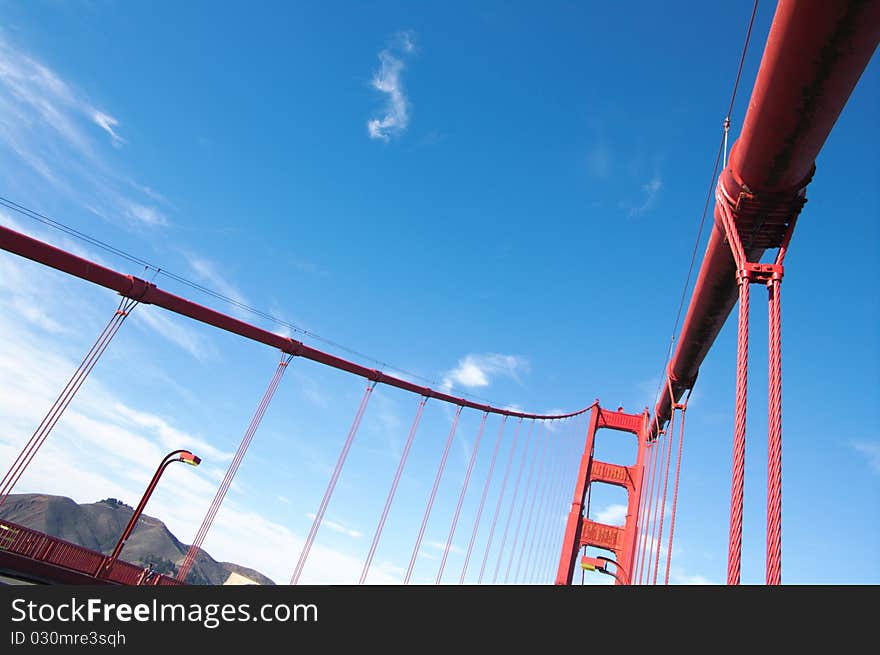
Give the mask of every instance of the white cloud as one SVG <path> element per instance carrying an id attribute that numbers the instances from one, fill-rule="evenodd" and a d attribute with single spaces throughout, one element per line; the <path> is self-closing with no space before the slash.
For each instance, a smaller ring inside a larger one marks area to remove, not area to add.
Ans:
<path id="1" fill-rule="evenodd" d="M 863 441 L 853 443 L 852 446 L 855 450 L 866 456 L 868 464 L 873 471 L 880 474 L 880 442 L 869 442 Z"/>
<path id="2" fill-rule="evenodd" d="M 142 323 L 166 339 L 189 353 L 200 361 L 204 361 L 216 357 L 216 352 L 205 339 L 198 335 L 194 329 L 185 321 L 176 315 L 152 306 L 142 306 L 132 313 L 132 318 L 135 322 Z"/>
<path id="3" fill-rule="evenodd" d="M 382 50 L 378 55 L 381 65 L 379 70 L 375 72 L 371 81 L 371 87 L 386 95 L 386 102 L 382 118 L 373 118 L 368 121 L 367 125 L 370 138 L 388 142 L 392 136 L 400 135 L 409 125 L 409 110 L 410 104 L 402 85 L 401 74 L 404 68 L 404 58 L 415 51 L 414 37 L 411 32 L 397 33 L 393 47 Z"/>
<path id="4" fill-rule="evenodd" d="M 444 551 L 446 548 L 446 543 L 437 541 L 427 541 L 425 545 L 436 550 L 440 551 Z M 449 554 L 463 554 L 463 549 L 452 544 L 449 547 Z"/>
<path id="5" fill-rule="evenodd" d="M 190 255 L 189 263 L 192 270 L 210 289 L 223 295 L 241 305 L 248 305 L 247 301 L 241 292 L 233 285 L 218 271 L 217 266 L 206 258 Z M 240 307 L 233 305 L 231 309 L 232 313 L 240 317 L 250 317 L 249 313 Z"/>
<path id="6" fill-rule="evenodd" d="M 179 417 L 163 416 L 139 406 L 137 396 L 123 401 L 116 391 L 103 383 L 100 364 L 59 422 L 13 492 L 66 495 L 83 504 L 109 497 L 121 498 L 134 505 L 140 497 L 156 465 L 171 448 L 189 447 L 205 459 L 200 467 L 169 466 L 145 513 L 160 518 L 177 537 L 188 544 L 211 502 L 225 470 L 209 464 L 228 462 L 232 455 L 180 426 Z M 0 252 L 0 424 L 0 463 L 13 460 L 73 370 L 81 353 L 64 351 L 68 340 L 53 339 L 45 317 L 25 316 L 16 307 L 16 297 L 12 292 L 26 279 L 27 298 L 39 305 L 41 288 L 52 280 L 57 302 L 77 308 L 80 316 L 87 313 L 81 286 L 59 284 L 53 273 Z M 239 490 L 233 485 L 203 546 L 214 558 L 253 567 L 278 582 L 286 583 L 304 543 L 303 537 L 256 511 L 243 509 L 236 503 Z M 308 584 L 353 584 L 359 577 L 363 559 L 315 543 L 301 582 Z M 371 568 L 370 583 L 400 584 L 402 572 L 386 562 Z M 361 533 L 334 521 L 324 525 L 356 539 Z M 107 317 L 94 316 L 93 324 Z"/>
<path id="7" fill-rule="evenodd" d="M 595 519 L 600 522 L 608 525 L 621 526 L 625 524 L 628 506 L 621 504 L 612 504 L 596 512 Z"/>
<path id="8" fill-rule="evenodd" d="M 348 527 L 341 522 L 325 519 L 322 520 L 321 526 L 329 529 L 335 532 L 343 534 L 352 538 L 359 538 L 363 536 L 363 533 L 357 530 Z M 316 514 L 310 512 L 306 515 L 309 520 L 314 521 Z"/>
<path id="9" fill-rule="evenodd" d="M 642 203 L 634 206 L 629 205 L 629 216 L 634 217 L 645 213 L 653 207 L 662 187 L 662 181 L 659 175 L 654 175 L 649 181 L 642 185 L 641 189 L 643 193 Z"/>
<path id="10" fill-rule="evenodd" d="M 441 387 L 447 392 L 456 386 L 464 387 L 469 389 L 489 386 L 495 376 L 509 377 L 519 381 L 519 372 L 528 372 L 529 368 L 528 360 L 520 356 L 491 353 L 486 354 L 469 354 L 459 361 L 456 367 L 446 373 L 443 377 Z"/>
<path id="11" fill-rule="evenodd" d="M 168 221 L 162 212 L 155 207 L 132 202 L 128 204 L 126 213 L 129 217 L 133 218 L 142 223 L 149 226 L 160 226 L 167 225 Z"/>
<path id="12" fill-rule="evenodd" d="M 118 147 L 127 142 L 123 138 L 118 135 L 113 128 L 118 125 L 118 121 L 111 116 L 99 110 L 94 110 L 92 117 L 93 121 L 110 135 L 113 145 Z"/>
<path id="13" fill-rule="evenodd" d="M 0 34 L 0 167 L 10 171 L 10 180 L 19 190 L 19 196 L 38 193 L 42 197 L 47 182 L 66 199 L 109 221 L 117 221 L 129 226 L 146 227 L 162 226 L 168 222 L 155 203 L 166 203 L 159 193 L 126 177 L 115 163 L 112 167 L 105 159 L 103 143 L 96 138 L 96 127 L 109 136 L 111 145 L 118 148 L 126 142 L 117 129 L 121 122 L 106 110 L 96 107 L 79 89 L 64 80 L 47 65 L 18 49 L 4 36 Z"/>

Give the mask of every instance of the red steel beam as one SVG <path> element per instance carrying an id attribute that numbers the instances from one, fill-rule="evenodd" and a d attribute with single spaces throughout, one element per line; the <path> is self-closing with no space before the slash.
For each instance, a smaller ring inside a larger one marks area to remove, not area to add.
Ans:
<path id="1" fill-rule="evenodd" d="M 880 0 L 781 0 L 776 9 L 740 137 L 731 149 L 730 160 L 719 180 L 719 188 L 733 203 L 744 194 L 749 196 L 748 206 L 734 213 L 737 225 L 746 245 L 748 261 L 758 262 L 766 248 L 778 246 L 779 237 L 805 201 L 805 190 L 813 172 L 816 158 L 880 40 Z M 669 420 L 671 408 L 694 384 L 700 366 L 737 300 L 736 269 L 716 205 L 714 225 L 672 359 L 667 368 L 669 381 L 655 407 L 652 428 L 654 434 Z"/>
<path id="2" fill-rule="evenodd" d="M 578 415 L 589 410 L 592 406 L 572 413 L 548 415 L 525 413 L 474 402 L 419 385 L 349 361 L 310 347 L 297 340 L 281 336 L 168 292 L 147 281 L 112 270 L 4 226 L 0 226 L 0 248 L 15 254 L 106 288 L 145 304 L 152 304 L 173 312 L 278 349 L 286 353 L 300 357 L 386 385 L 445 402 L 485 412 L 527 419 L 561 419 Z"/>

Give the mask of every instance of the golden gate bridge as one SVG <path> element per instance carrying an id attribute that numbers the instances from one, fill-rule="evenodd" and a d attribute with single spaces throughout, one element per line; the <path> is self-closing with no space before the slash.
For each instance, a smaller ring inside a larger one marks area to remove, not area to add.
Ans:
<path id="1" fill-rule="evenodd" d="M 363 379 L 364 392 L 289 581 L 298 584 L 371 397 L 385 385 L 418 397 L 417 407 L 358 581 L 366 580 L 428 399 L 455 409 L 404 581 L 409 582 L 462 413 L 478 413 L 480 420 L 436 578 L 440 584 L 467 493 L 481 494 L 459 582 L 464 582 L 469 566 L 479 567 L 478 582 L 535 581 L 571 585 L 577 567 L 609 573 L 620 584 L 668 584 L 673 540 L 687 404 L 701 365 L 734 307 L 738 307 L 736 377 L 727 584 L 739 585 L 741 573 L 750 299 L 752 284 L 767 288 L 768 324 L 768 461 L 765 578 L 768 585 L 782 584 L 781 286 L 784 266 L 819 153 L 880 40 L 880 2 L 857 0 L 781 0 L 776 8 L 740 135 L 727 152 L 730 118 L 755 14 L 751 17 L 716 160 L 706 207 L 715 198 L 711 233 L 655 408 L 637 413 L 603 407 L 598 400 L 572 412 L 548 415 L 517 411 L 464 398 L 345 359 L 168 292 L 150 281 L 111 269 L 11 229 L 0 226 L 0 249 L 115 292 L 121 297 L 118 307 L 0 481 L 0 506 L 7 499 L 133 310 L 139 305 L 153 305 L 280 351 L 280 360 L 176 576 L 154 575 L 120 558 L 121 550 L 163 469 L 174 460 L 197 464 L 199 459 L 187 451 L 177 451 L 164 460 L 113 553 L 109 556 L 7 521 L 0 521 L 0 571 L 24 579 L 50 583 L 183 585 L 290 362 L 300 357 Z M 624 526 L 607 525 L 589 518 L 586 506 L 593 483 L 623 487 L 628 497 Z M 637 442 L 636 462 L 629 465 L 600 461 L 594 457 L 596 434 L 602 430 L 622 432 Z M 491 462 L 481 488 L 471 489 L 475 461 L 483 438 L 492 443 Z M 572 497 L 564 531 L 547 526 L 547 512 Z M 474 550 L 477 532 L 484 516 L 491 527 L 483 556 Z M 521 512 L 500 516 L 506 492 L 522 499 Z M 495 474 L 503 479 L 495 508 L 486 507 L 489 486 Z M 540 562 L 541 543 L 554 547 L 559 559 Z M 5 198 L 3 206 L 38 219 L 45 218 Z M 586 557 L 587 546 L 607 550 L 613 557 Z M 486 433 L 489 416 L 500 419 L 494 439 Z M 488 560 L 494 540 L 501 545 L 493 567 Z M 660 552 L 665 538 L 667 557 L 661 573 Z M 519 465 L 513 462 L 518 443 L 524 444 Z M 510 441 L 506 457 L 499 458 L 502 445 Z M 667 516 L 667 496 L 673 499 Z"/>

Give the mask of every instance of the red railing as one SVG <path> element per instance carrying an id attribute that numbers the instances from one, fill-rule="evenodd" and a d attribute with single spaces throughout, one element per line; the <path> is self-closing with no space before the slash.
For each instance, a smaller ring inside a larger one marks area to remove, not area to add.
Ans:
<path id="1" fill-rule="evenodd" d="M 110 559 L 108 555 L 87 548 L 8 521 L 0 521 L 0 550 L 57 566 L 96 578 L 124 585 L 178 585 L 183 584 L 172 577 L 161 574 L 152 574 L 145 568 L 117 559 L 110 568 L 106 568 Z"/>

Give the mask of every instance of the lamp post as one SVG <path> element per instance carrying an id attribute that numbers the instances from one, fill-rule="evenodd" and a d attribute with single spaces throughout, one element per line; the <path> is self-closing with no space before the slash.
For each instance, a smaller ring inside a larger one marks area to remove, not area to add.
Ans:
<path id="1" fill-rule="evenodd" d="M 157 484 L 162 474 L 170 463 L 178 461 L 197 467 L 202 459 L 187 450 L 176 450 L 165 456 L 156 471 L 145 492 L 115 547 L 105 567 L 110 569 L 119 556 L 128 538 L 133 530 Z"/>
<path id="2" fill-rule="evenodd" d="M 592 557 L 584 556 L 581 560 L 581 567 L 585 570 L 597 571 L 604 574 L 613 576 L 621 585 L 628 585 L 628 575 L 616 561 L 610 558 L 602 556 Z M 614 564 L 616 571 L 614 572 L 608 571 L 607 563 Z M 622 579 L 617 573 L 621 571 L 626 579 Z"/>

